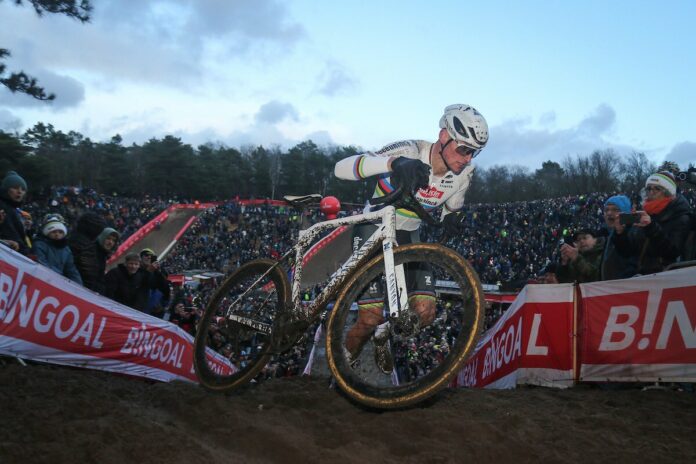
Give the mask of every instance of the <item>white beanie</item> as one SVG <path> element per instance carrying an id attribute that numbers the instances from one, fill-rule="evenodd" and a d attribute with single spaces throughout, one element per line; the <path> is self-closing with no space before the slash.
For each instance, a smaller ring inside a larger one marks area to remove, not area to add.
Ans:
<path id="1" fill-rule="evenodd" d="M 65 236 L 67 234 L 67 230 L 66 226 L 62 222 L 56 221 L 50 221 L 43 226 L 42 233 L 46 236 L 47 236 L 53 231 L 57 230 L 61 230 Z"/>
<path id="2" fill-rule="evenodd" d="M 649 185 L 657 185 L 669 192 L 671 196 L 675 196 L 677 188 L 676 183 L 674 177 L 671 173 L 663 171 L 650 175 L 646 181 L 646 187 Z"/>

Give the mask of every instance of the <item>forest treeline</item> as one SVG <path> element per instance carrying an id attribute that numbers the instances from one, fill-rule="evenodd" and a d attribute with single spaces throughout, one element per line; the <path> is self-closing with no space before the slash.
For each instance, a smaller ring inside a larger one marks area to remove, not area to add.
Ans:
<path id="1" fill-rule="evenodd" d="M 280 198 L 287 194 L 317 193 L 336 196 L 344 202 L 363 202 L 372 192 L 374 182 L 355 182 L 338 180 L 332 173 L 337 160 L 362 152 L 357 146 L 340 146 L 320 147 L 310 140 L 302 142 L 286 150 L 276 146 L 233 148 L 211 143 L 194 147 L 171 135 L 151 139 L 142 145 L 134 144 L 126 147 L 118 134 L 105 142 L 95 142 L 77 132 L 62 132 L 49 124 L 39 123 L 21 134 L 0 131 L 0 173 L 15 169 L 28 181 L 31 193 L 38 193 L 52 186 L 76 185 L 93 188 L 101 193 L 135 197 L 146 195 L 206 200 L 227 199 L 238 196 L 246 198 Z M 467 200 L 478 203 L 494 203 L 547 198 L 592 192 L 637 191 L 656 168 L 642 152 L 623 157 L 611 150 L 600 150 L 589 154 L 546 161 L 536 171 L 520 166 L 495 166 L 477 169 Z"/>

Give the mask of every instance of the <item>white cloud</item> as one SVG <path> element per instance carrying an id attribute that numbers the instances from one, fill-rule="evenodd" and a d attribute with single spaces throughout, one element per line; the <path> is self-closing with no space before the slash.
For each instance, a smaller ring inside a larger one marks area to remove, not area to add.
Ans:
<path id="1" fill-rule="evenodd" d="M 294 48 L 306 35 L 302 26 L 290 19 L 286 7 L 276 0 L 238 0 L 234 1 L 198 0 L 194 2 L 183 0 L 136 1 L 132 0 L 113 0 L 96 3 L 91 23 L 83 24 L 58 15 L 48 15 L 38 18 L 30 8 L 17 7 L 7 2 L 0 2 L 0 14 L 5 21 L 13 24 L 13 28 L 0 28 L 0 44 L 25 64 L 36 63 L 51 69 L 70 69 L 102 76 L 107 79 L 125 79 L 163 83 L 195 90 L 208 62 L 232 61 L 242 58 L 247 62 L 261 61 L 282 56 Z"/>
<path id="2" fill-rule="evenodd" d="M 259 123 L 276 124 L 287 118 L 295 121 L 299 120 L 298 113 L 294 106 L 288 103 L 279 102 L 274 100 L 262 105 L 255 117 L 256 122 Z"/>
<path id="3" fill-rule="evenodd" d="M 322 130 L 320 131 L 315 131 L 307 134 L 304 140 L 309 140 L 313 141 L 316 145 L 321 146 L 334 146 L 336 145 L 332 138 L 330 132 Z"/>
<path id="4" fill-rule="evenodd" d="M 85 89 L 83 84 L 70 76 L 60 75 L 45 69 L 40 69 L 35 71 L 31 71 L 31 77 L 37 78 L 37 85 L 44 88 L 46 94 L 55 94 L 55 99 L 52 101 L 42 101 L 25 94 L 17 92 L 13 93 L 4 87 L 0 87 L 0 105 L 11 107 L 38 107 L 49 108 L 57 110 L 76 106 L 84 100 L 85 96 Z M 9 72 L 18 72 L 19 70 L 14 69 Z"/>
<path id="5" fill-rule="evenodd" d="M 547 113 L 540 118 L 541 128 L 533 124 L 531 118 L 510 120 L 490 128 L 490 141 L 483 153 L 476 160 L 476 164 L 485 167 L 496 165 L 524 165 L 536 170 L 546 160 L 561 162 L 569 155 L 573 157 L 577 155 L 585 156 L 596 150 L 612 149 L 622 155 L 635 151 L 641 151 L 625 144 L 613 142 L 611 138 L 616 122 L 616 113 L 612 107 L 602 104 L 592 113 L 572 127 L 563 129 L 554 129 L 555 115 Z"/>
<path id="6" fill-rule="evenodd" d="M 0 130 L 7 132 L 14 132 L 19 131 L 22 125 L 22 121 L 12 113 L 8 110 L 0 108 Z"/>
<path id="7" fill-rule="evenodd" d="M 682 169 L 686 169 L 691 164 L 696 165 L 696 143 L 693 142 L 685 141 L 674 146 L 670 152 L 665 156 L 664 160 L 676 162 L 680 167 Z"/>
<path id="8" fill-rule="evenodd" d="M 356 78 L 351 74 L 347 68 L 335 61 L 328 61 L 318 77 L 318 89 L 319 93 L 328 96 L 344 95 L 352 92 L 357 88 L 358 82 Z"/>

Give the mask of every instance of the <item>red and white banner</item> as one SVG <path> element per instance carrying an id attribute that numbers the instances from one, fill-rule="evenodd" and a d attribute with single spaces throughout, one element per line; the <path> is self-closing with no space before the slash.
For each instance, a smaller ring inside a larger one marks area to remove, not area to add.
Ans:
<path id="1" fill-rule="evenodd" d="M 457 386 L 496 388 L 512 388 L 520 384 L 528 384 L 559 387 L 567 387 L 573 384 L 573 306 L 574 288 L 572 284 L 561 284 L 557 285 L 527 285 L 497 323 L 484 334 L 475 351 L 457 377 L 455 382 Z"/>
<path id="2" fill-rule="evenodd" d="M 696 268 L 692 267 L 624 280 L 591 283 L 580 285 L 583 309 L 580 320 L 582 331 L 580 359 L 581 363 L 579 381 L 696 381 Z"/>
<path id="3" fill-rule="evenodd" d="M 163 381 L 181 380 L 197 381 L 192 363 L 193 353 L 192 337 L 177 326 L 124 306 L 91 291 L 5 247 L 0 247 L 0 354 L 39 361 L 122 373 Z M 236 369 L 226 359 L 211 351 L 208 358 L 217 365 L 222 373 L 230 372 Z"/>

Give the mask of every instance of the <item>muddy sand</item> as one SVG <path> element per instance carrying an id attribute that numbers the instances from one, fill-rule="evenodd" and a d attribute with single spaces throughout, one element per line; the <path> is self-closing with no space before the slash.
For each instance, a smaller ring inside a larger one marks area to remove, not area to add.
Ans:
<path id="1" fill-rule="evenodd" d="M 394 412 L 372 412 L 356 406 L 328 386 L 326 378 L 297 378 L 274 380 L 232 395 L 212 394 L 195 385 L 183 383 L 163 384 L 94 371 L 41 365 L 22 366 L 13 361 L 0 364 L 0 463 L 216 463 L 346 463 L 573 462 L 696 462 L 696 394 L 683 391 L 626 389 L 609 391 L 586 385 L 563 391 L 543 388 L 521 388 L 513 391 L 449 390 L 420 407 Z"/>

